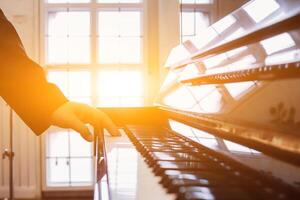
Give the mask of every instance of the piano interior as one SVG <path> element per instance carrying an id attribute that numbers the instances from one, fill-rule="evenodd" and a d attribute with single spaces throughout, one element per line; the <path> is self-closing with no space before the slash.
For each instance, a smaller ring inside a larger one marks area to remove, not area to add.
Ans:
<path id="1" fill-rule="evenodd" d="M 122 137 L 99 136 L 96 148 L 97 183 L 95 187 L 95 199 L 175 199 L 179 200 L 214 199 L 290 199 L 300 199 L 300 134 L 300 61 L 300 5 L 298 0 L 267 0 L 267 6 L 262 13 L 259 7 L 266 5 L 265 1 L 257 0 L 248 3 L 209 27 L 195 39 L 188 40 L 173 48 L 165 65 L 169 72 L 153 107 L 135 108 L 102 108 L 122 130 Z"/>

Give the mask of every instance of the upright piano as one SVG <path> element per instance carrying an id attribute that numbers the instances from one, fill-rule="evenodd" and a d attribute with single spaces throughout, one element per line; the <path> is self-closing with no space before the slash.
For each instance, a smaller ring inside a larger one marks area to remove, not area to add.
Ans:
<path id="1" fill-rule="evenodd" d="M 94 199 L 127 200 L 199 200 L 248 200 L 253 199 L 270 200 L 280 199 L 293 200 L 300 199 L 300 49 L 300 2 L 296 0 L 254 0 L 210 26 L 197 37 L 184 42 L 172 50 L 166 63 L 168 73 L 153 107 L 133 108 L 102 108 L 121 129 L 122 137 L 111 137 L 104 132 L 97 138 L 96 181 Z"/>

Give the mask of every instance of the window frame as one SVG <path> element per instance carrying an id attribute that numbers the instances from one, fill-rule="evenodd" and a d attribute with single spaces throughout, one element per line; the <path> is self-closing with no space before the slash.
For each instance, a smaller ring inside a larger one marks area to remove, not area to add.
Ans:
<path id="1" fill-rule="evenodd" d="M 185 37 L 182 33 L 182 12 L 202 12 L 207 14 L 209 18 L 209 23 L 210 25 L 217 21 L 217 1 L 219 0 L 211 0 L 211 3 L 182 3 L 182 0 L 180 0 L 179 5 L 180 3 L 180 8 L 179 12 L 180 16 L 179 21 L 180 19 L 180 26 L 179 24 L 180 29 L 180 33 L 179 35 L 181 44 L 183 41 L 184 43 L 183 38 Z M 196 28 L 195 26 L 194 28 Z"/>
<path id="2" fill-rule="evenodd" d="M 92 105 L 96 105 L 98 96 L 96 87 L 97 81 L 97 75 L 99 71 L 114 70 L 133 70 L 141 72 L 142 80 L 148 80 L 145 77 L 148 70 L 148 58 L 147 54 L 148 52 L 147 33 L 148 23 L 146 6 L 150 2 L 147 0 L 142 0 L 138 3 L 98 3 L 97 0 L 92 0 L 88 3 L 48 3 L 44 0 L 39 5 L 40 9 L 39 36 L 39 48 L 40 52 L 39 57 L 39 61 L 47 73 L 51 71 L 89 71 L 91 74 L 91 99 Z M 140 45 L 141 54 L 140 63 L 127 64 L 118 63 L 114 64 L 106 63 L 97 63 L 98 44 L 97 39 L 98 35 L 97 31 L 98 17 L 98 12 L 101 10 L 114 10 L 119 8 L 124 9 L 137 10 L 141 12 L 141 47 Z M 48 11 L 66 11 L 68 10 L 81 11 L 86 11 L 90 12 L 90 63 L 86 64 L 47 64 L 46 61 L 46 37 L 48 26 Z M 67 188 L 68 190 L 89 189 L 93 189 L 94 185 L 88 186 L 47 186 L 47 173 L 46 175 L 47 162 L 46 148 L 47 144 L 47 136 L 44 134 L 41 139 L 42 177 L 42 191 L 51 191 L 64 190 Z M 144 105 L 147 101 L 147 94 L 144 88 L 143 96 Z M 143 88 L 147 87 L 146 81 L 143 81 Z"/>

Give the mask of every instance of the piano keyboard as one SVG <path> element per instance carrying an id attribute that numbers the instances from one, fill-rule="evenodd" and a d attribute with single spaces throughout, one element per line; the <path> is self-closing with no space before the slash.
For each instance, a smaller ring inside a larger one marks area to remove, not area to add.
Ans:
<path id="1" fill-rule="evenodd" d="M 177 199 L 175 194 L 169 194 L 159 183 L 160 177 L 155 176 L 150 167 L 146 163 L 143 158 L 136 150 L 136 149 L 125 133 L 122 131 L 122 137 L 111 137 L 109 136 L 105 137 L 106 152 L 107 158 L 107 173 L 109 185 L 109 196 L 107 190 L 95 192 L 102 195 L 100 199 L 97 195 L 94 199 L 97 200 L 99 199 L 104 200 L 173 200 Z M 105 187 L 107 179 L 103 180 L 102 189 Z"/>
<path id="2" fill-rule="evenodd" d="M 122 200 L 126 199 L 153 200 L 159 199 L 195 200 L 199 199 L 212 200 L 246 200 L 250 199 L 273 200 L 277 199 L 288 200 L 300 199 L 300 167 L 300 141 L 299 137 L 300 125 L 299 105 L 300 93 L 299 87 L 300 35 L 300 3 L 295 0 L 253 0 L 203 31 L 204 40 L 199 37 L 185 41 L 171 50 L 166 63 L 169 72 L 160 90 L 153 107 L 133 108 L 110 108 L 104 109 L 114 122 L 125 130 L 124 140 L 107 137 L 109 150 L 107 156 L 108 179 L 111 199 Z M 264 7 L 274 8 L 273 12 L 266 12 L 264 19 L 256 20 Z"/>
<path id="3" fill-rule="evenodd" d="M 231 160 L 221 156 L 214 152 L 210 151 L 204 147 L 186 139 L 166 129 L 151 128 L 143 126 L 128 126 L 125 130 L 132 143 L 148 165 L 148 169 L 158 178 L 160 187 L 165 188 L 165 195 L 169 197 L 163 196 L 156 198 L 152 197 L 152 199 L 172 199 L 173 198 L 178 200 L 215 199 L 228 200 L 237 199 L 241 200 L 256 199 L 295 199 L 296 195 L 291 188 L 276 179 L 261 173 L 255 171 Z M 157 188 L 157 186 L 153 187 L 148 186 L 153 192 L 149 194 L 153 195 L 162 190 Z M 131 155 L 127 155 L 128 163 L 133 161 Z M 130 170 L 133 168 L 123 166 L 123 169 Z M 145 197 L 136 199 L 148 199 Z M 144 189 L 138 188 L 142 191 Z"/>

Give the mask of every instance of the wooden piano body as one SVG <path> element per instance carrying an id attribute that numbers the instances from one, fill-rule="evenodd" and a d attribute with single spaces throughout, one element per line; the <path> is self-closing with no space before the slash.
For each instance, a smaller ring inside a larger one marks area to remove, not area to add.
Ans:
<path id="1" fill-rule="evenodd" d="M 197 38 L 183 43 L 173 49 L 166 64 L 169 72 L 153 107 L 135 108 L 102 108 L 123 131 L 122 137 L 113 138 L 106 135 L 98 139 L 96 170 L 97 176 L 94 199 L 239 199 L 300 199 L 300 191 L 300 80 L 300 2 L 296 0 L 254 0 L 212 25 Z"/>

